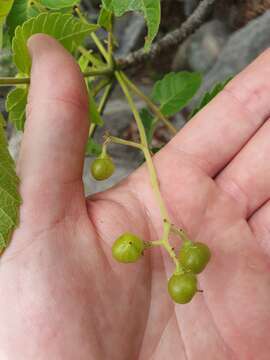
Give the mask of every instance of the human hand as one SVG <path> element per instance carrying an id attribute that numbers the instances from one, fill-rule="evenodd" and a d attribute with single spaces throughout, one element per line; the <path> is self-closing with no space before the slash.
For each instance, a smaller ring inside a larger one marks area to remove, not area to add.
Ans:
<path id="1" fill-rule="evenodd" d="M 268 337 L 270 326 L 270 248 L 269 244 L 270 208 L 270 168 L 268 155 L 270 151 L 269 103 L 270 51 L 266 52 L 229 84 L 226 89 L 181 130 L 178 134 L 155 158 L 162 193 L 174 224 L 186 228 L 190 236 L 208 244 L 212 252 L 211 262 L 199 279 L 203 293 L 196 295 L 189 305 L 174 305 L 167 293 L 167 279 L 172 272 L 170 259 L 157 248 L 150 250 L 139 263 L 127 265 L 118 264 L 111 258 L 111 244 L 124 231 L 132 231 L 146 240 L 157 240 L 162 232 L 161 218 L 150 186 L 147 172 L 144 166 L 113 189 L 85 199 L 81 180 L 85 145 L 88 133 L 87 95 L 83 79 L 71 56 L 54 40 L 44 35 L 36 35 L 30 41 L 33 63 L 27 122 L 18 166 L 23 201 L 20 226 L 14 233 L 11 244 L 2 257 L 0 265 L 1 308 L 0 335 L 0 360 L 75 360 L 146 360 L 181 359 L 234 360 L 265 360 L 269 358 L 270 348 Z"/>

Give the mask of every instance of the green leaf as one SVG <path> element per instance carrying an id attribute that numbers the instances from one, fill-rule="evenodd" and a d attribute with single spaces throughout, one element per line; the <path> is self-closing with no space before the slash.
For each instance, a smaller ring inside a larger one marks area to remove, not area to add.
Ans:
<path id="1" fill-rule="evenodd" d="M 78 4 L 80 0 L 40 0 L 40 3 L 44 6 L 45 6 L 50 9 L 57 10 L 69 7 L 71 7 Z"/>
<path id="2" fill-rule="evenodd" d="M 201 84 L 202 79 L 200 73 L 182 72 L 177 73 L 170 73 L 164 76 L 162 80 L 156 82 L 152 93 L 152 97 L 154 101 L 160 104 L 160 109 L 165 116 L 172 116 L 186 106 L 195 94 L 199 88 Z"/>
<path id="3" fill-rule="evenodd" d="M 145 49 L 149 50 L 150 46 L 158 32 L 160 21 L 161 15 L 160 0 L 102 0 L 103 7 L 109 11 L 113 11 L 116 16 L 121 16 L 125 13 L 129 11 L 138 11 L 143 14 L 147 24 L 148 28 L 148 34 L 146 38 L 145 45 Z"/>
<path id="4" fill-rule="evenodd" d="M 91 92 L 91 91 L 88 92 L 89 102 L 89 116 L 91 123 L 95 124 L 99 126 L 103 126 L 104 124 L 104 122 L 98 110 L 95 100 L 92 95 Z"/>
<path id="5" fill-rule="evenodd" d="M 14 62 L 21 73 L 28 75 L 30 74 L 31 64 L 31 59 L 27 47 L 27 41 L 33 34 L 40 33 L 48 34 L 58 40 L 68 51 L 73 52 L 77 46 L 81 44 L 85 36 L 91 32 L 96 30 L 99 26 L 92 24 L 88 24 L 81 21 L 69 14 L 53 13 L 43 13 L 38 16 L 27 21 L 23 25 L 16 28 L 15 34 L 12 45 L 14 54 Z"/>
<path id="6" fill-rule="evenodd" d="M 7 19 L 7 22 L 11 36 L 13 36 L 16 28 L 17 26 L 22 24 L 27 20 L 33 17 L 38 15 L 40 13 L 35 8 L 32 2 L 28 0 L 15 0 L 12 8 Z"/>
<path id="7" fill-rule="evenodd" d="M 105 30 L 110 31 L 112 24 L 112 12 L 108 10 L 103 7 L 102 7 L 100 12 L 98 20 L 98 24 L 105 29 Z"/>
<path id="8" fill-rule="evenodd" d="M 6 109 L 9 113 L 9 121 L 13 123 L 18 131 L 22 131 L 24 130 L 24 126 L 26 115 L 26 108 L 28 93 L 28 89 L 26 88 L 15 88 L 8 94 L 6 102 Z"/>
<path id="9" fill-rule="evenodd" d="M 154 132 L 155 126 L 157 122 L 156 120 L 149 111 L 148 109 L 144 108 L 140 111 L 140 114 L 145 131 L 148 143 L 150 145 L 152 141 Z"/>
<path id="10" fill-rule="evenodd" d="M 2 114 L 0 114 L 0 183 L 0 253 L 8 246 L 12 233 L 18 223 L 19 217 L 19 208 L 21 201 L 21 199 L 18 191 L 19 181 L 15 171 L 15 165 L 13 160 L 8 151 L 8 146 L 3 126 L 2 127 L 3 119 Z"/>
<path id="11" fill-rule="evenodd" d="M 12 7 L 14 0 L 1 0 L 0 7 L 0 20 L 5 18 L 9 13 Z"/>
<path id="12" fill-rule="evenodd" d="M 78 65 L 79 65 L 82 72 L 85 72 L 87 70 L 89 63 L 89 59 L 87 55 L 88 54 L 85 54 L 81 55 L 78 61 Z"/>
<path id="13" fill-rule="evenodd" d="M 86 149 L 86 155 L 91 156 L 97 156 L 101 155 L 102 151 L 102 145 L 99 144 L 94 141 L 92 137 L 88 138 Z"/>
<path id="14" fill-rule="evenodd" d="M 204 107 L 219 93 L 220 93 L 232 78 L 233 77 L 230 77 L 223 82 L 216 84 L 210 91 L 205 93 L 203 97 L 201 99 L 199 103 L 192 111 L 189 116 L 189 119 L 193 117 L 196 114 Z"/>
<path id="15" fill-rule="evenodd" d="M 14 0 L 1 0 L 0 7 L 0 49 L 2 48 L 3 44 L 3 31 L 6 18 L 12 7 L 13 3 Z"/>

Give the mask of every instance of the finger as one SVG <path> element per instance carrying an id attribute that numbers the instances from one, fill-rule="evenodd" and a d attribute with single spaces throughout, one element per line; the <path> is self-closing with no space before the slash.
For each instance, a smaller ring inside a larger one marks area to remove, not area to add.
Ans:
<path id="1" fill-rule="evenodd" d="M 249 220 L 249 224 L 258 242 L 265 253 L 269 256 L 270 256 L 270 243 L 269 239 L 270 227 L 270 200 L 269 200 L 259 209 L 255 212 Z"/>
<path id="2" fill-rule="evenodd" d="M 86 89 L 83 78 L 79 69 L 72 57 L 58 42 L 48 36 L 39 34 L 32 37 L 28 43 L 32 59 L 31 84 L 28 102 L 27 117 L 24 136 L 19 161 L 19 172 L 23 185 L 34 186 L 41 185 L 46 188 L 53 184 L 57 185 L 71 182 L 81 178 L 83 165 L 84 151 L 88 130 L 88 106 Z"/>
<path id="3" fill-rule="evenodd" d="M 264 122 L 270 114 L 269 92 L 270 88 L 269 82 L 270 74 L 270 49 L 261 55 L 248 67 L 231 81 L 221 93 L 206 107 L 185 126 L 169 145 L 172 148 L 182 156 L 189 157 L 192 162 L 197 165 L 210 176 L 216 175 L 239 151 L 243 146 Z"/>
<path id="4" fill-rule="evenodd" d="M 270 145 L 269 141 L 270 135 L 270 123 L 268 120 L 260 129 L 244 148 L 217 178 L 217 183 L 228 193 L 239 202 L 242 207 L 246 217 L 250 217 L 251 214 L 270 198 L 270 164 L 269 159 Z"/>

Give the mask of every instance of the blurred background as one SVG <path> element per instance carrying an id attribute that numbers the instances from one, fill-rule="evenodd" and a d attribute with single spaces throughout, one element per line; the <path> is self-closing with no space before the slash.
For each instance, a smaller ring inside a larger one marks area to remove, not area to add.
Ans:
<path id="1" fill-rule="evenodd" d="M 201 94 L 218 82 L 236 74 L 254 59 L 257 55 L 270 46 L 270 0 L 228 0 L 224 1 L 218 1 L 202 26 L 182 44 L 163 54 L 153 61 L 128 71 L 130 75 L 146 94 L 150 93 L 154 82 L 170 71 L 199 71 L 203 76 L 203 83 L 200 92 L 193 101 L 190 108 L 199 100 Z M 95 133 L 95 139 L 101 143 L 104 131 L 108 131 L 113 135 L 128 139 L 136 140 L 138 135 L 129 108 L 122 95 L 120 89 L 115 88 L 104 114 L 105 129 L 99 130 Z M 102 183 L 91 180 L 89 172 L 90 163 L 94 159 L 87 157 L 85 163 L 84 178 L 86 193 L 94 193 L 107 188 L 118 182 L 141 164 L 142 160 L 141 156 L 136 150 L 116 145 L 110 145 L 110 153 L 117 165 L 117 170 L 111 179 Z M 142 47 L 146 33 L 145 22 L 141 15 L 133 13 L 117 19 L 115 23 L 115 35 L 118 42 L 116 53 L 117 57 L 124 57 L 131 52 Z M 158 39 L 181 26 L 199 4 L 200 0 L 162 0 L 162 19 Z M 0 54 L 0 76 L 13 76 L 16 72 L 11 61 L 11 54 L 4 50 Z M 96 22 L 98 17 L 100 0 L 82 0 L 82 7 L 91 21 Z M 21 135 L 8 126 L 8 138 L 12 155 L 17 158 L 21 140 Z M 156 130 L 153 145 L 159 147 L 169 140 L 170 136 L 165 128 L 161 125 Z M 187 120 L 189 109 L 185 109 L 172 120 L 177 128 L 181 128 Z M 0 88 L 0 111 L 5 112 L 4 102 L 8 88 Z M 141 109 L 144 105 L 138 100 L 137 105 Z M 94 47 L 93 43 L 89 43 L 88 48 Z"/>

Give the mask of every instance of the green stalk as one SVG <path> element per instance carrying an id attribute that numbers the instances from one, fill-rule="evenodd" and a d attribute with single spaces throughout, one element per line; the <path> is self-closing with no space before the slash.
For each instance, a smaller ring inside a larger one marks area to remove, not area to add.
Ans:
<path id="1" fill-rule="evenodd" d="M 139 143 L 138 143 L 131 141 L 126 140 L 116 137 L 110 135 L 106 138 L 105 142 L 110 143 L 112 143 L 124 145 L 136 148 L 142 151 L 143 151 L 143 146 Z"/>
<path id="2" fill-rule="evenodd" d="M 30 84 L 30 77 L 23 78 L 19 78 L 5 77 L 4 78 L 0 78 L 0 87 L 3 86 L 13 86 L 25 84 Z M 84 77 L 99 76 L 106 76 L 114 74 L 112 69 L 108 67 L 103 67 L 105 68 L 94 69 L 84 73 L 83 74 Z"/>
<path id="3" fill-rule="evenodd" d="M 115 72 L 115 75 L 125 95 L 131 109 L 134 115 L 140 135 L 142 151 L 143 151 L 148 169 L 150 176 L 150 180 L 152 188 L 157 200 L 160 210 L 161 215 L 163 220 L 163 235 L 161 241 L 157 244 L 163 246 L 166 250 L 175 263 L 176 269 L 176 274 L 183 270 L 177 257 L 169 242 L 169 236 L 171 229 L 171 224 L 169 220 L 169 215 L 161 194 L 156 170 L 154 166 L 151 154 L 149 149 L 145 132 L 143 124 L 140 115 L 132 98 L 129 92 L 128 86 L 126 82 L 122 72 Z"/>
<path id="4" fill-rule="evenodd" d="M 112 83 L 109 83 L 106 87 L 106 88 L 101 98 L 100 102 L 98 106 L 98 110 L 100 114 L 102 114 L 105 108 L 111 92 L 112 88 Z M 97 125 L 92 123 L 90 126 L 89 131 L 89 137 L 93 136 L 96 126 Z"/>
<path id="5" fill-rule="evenodd" d="M 144 101 L 157 118 L 159 119 L 166 125 L 174 136 L 177 132 L 176 128 L 172 125 L 168 119 L 162 113 L 156 105 L 151 101 L 149 97 L 144 94 L 131 80 L 123 73 L 123 76 L 126 83 L 131 90 L 140 98 Z"/>
<path id="6" fill-rule="evenodd" d="M 104 67 L 104 63 L 100 60 L 95 57 L 91 52 L 91 51 L 86 50 L 83 46 L 79 46 L 78 49 L 82 55 L 86 56 L 89 62 L 91 62 L 95 67 L 99 68 L 103 65 Z"/>
<path id="7" fill-rule="evenodd" d="M 0 86 L 11 86 L 25 84 L 30 84 L 30 78 L 16 78 L 7 77 L 3 78 L 0 78 Z"/>

